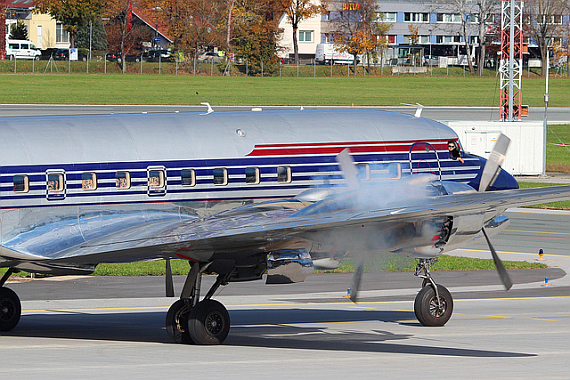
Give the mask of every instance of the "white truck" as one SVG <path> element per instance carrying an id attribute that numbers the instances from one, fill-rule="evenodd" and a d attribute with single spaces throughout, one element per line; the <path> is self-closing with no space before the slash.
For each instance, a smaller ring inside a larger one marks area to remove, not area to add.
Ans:
<path id="1" fill-rule="evenodd" d="M 335 49 L 334 44 L 328 43 L 322 43 L 317 45 L 316 49 L 315 58 L 316 62 L 320 64 L 352 64 L 354 61 L 354 55 L 345 52 L 341 52 Z M 357 57 L 357 63 L 360 61 Z"/>
<path id="2" fill-rule="evenodd" d="M 35 47 L 31 41 L 26 40 L 6 39 L 6 58 L 11 60 L 16 59 L 32 59 L 39 60 L 41 55 L 40 49 Z"/>

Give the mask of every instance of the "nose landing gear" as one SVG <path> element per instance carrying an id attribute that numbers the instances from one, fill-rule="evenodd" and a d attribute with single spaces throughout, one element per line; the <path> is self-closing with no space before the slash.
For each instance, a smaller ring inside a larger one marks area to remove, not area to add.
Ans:
<path id="1" fill-rule="evenodd" d="M 449 291 L 443 286 L 435 283 L 429 271 L 429 267 L 435 263 L 437 259 L 420 259 L 416 270 L 415 275 L 424 279 L 423 281 L 422 288 L 415 298 L 414 306 L 414 310 L 416 317 L 421 324 L 425 326 L 443 326 L 451 317 L 453 310 L 453 300 Z"/>

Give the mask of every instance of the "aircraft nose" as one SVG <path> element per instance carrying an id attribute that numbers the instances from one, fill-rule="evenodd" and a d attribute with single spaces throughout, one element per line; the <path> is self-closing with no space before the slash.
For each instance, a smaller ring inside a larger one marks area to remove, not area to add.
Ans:
<path id="1" fill-rule="evenodd" d="M 519 188 L 518 183 L 514 177 L 505 170 L 501 168 L 499 173 L 494 183 L 489 189 L 491 191 L 500 190 L 517 189 Z M 476 179 L 475 178 L 476 183 L 473 187 L 478 190 L 481 177 L 481 175 L 487 161 L 486 159 L 479 157 L 481 169 Z"/>
<path id="2" fill-rule="evenodd" d="M 503 169 L 501 169 L 494 183 L 489 190 L 497 190 L 516 189 L 520 188 L 516 180 L 513 176 Z"/>

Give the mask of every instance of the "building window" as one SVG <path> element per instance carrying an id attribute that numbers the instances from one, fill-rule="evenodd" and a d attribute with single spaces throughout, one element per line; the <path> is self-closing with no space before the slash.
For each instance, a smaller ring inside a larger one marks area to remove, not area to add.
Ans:
<path id="1" fill-rule="evenodd" d="M 120 189 L 129 189 L 131 185 L 131 181 L 130 174 L 129 172 L 117 172 L 116 175 L 116 187 Z"/>
<path id="2" fill-rule="evenodd" d="M 191 169 L 185 169 L 181 170 L 181 185 L 190 187 L 196 185 L 196 181 L 195 170 Z"/>
<path id="3" fill-rule="evenodd" d="M 313 37 L 312 39 L 313 31 L 299 31 L 299 42 L 313 42 Z"/>
<path id="4" fill-rule="evenodd" d="M 13 189 L 15 193 L 27 193 L 29 190 L 29 177 L 26 175 L 15 175 L 13 178 Z"/>
<path id="5" fill-rule="evenodd" d="M 379 17 L 377 18 L 381 21 L 386 22 L 390 22 L 394 23 L 397 22 L 397 12 L 385 12 L 384 15 L 383 19 Z"/>
<path id="6" fill-rule="evenodd" d="M 444 23 L 461 23 L 462 19 L 461 14 L 457 14 L 453 13 L 454 14 L 446 13 L 438 13 L 437 16 L 437 22 Z"/>
<path id="7" fill-rule="evenodd" d="M 438 35 L 437 38 L 437 43 L 443 44 L 460 43 L 461 41 L 461 36 L 448 36 Z"/>
<path id="8" fill-rule="evenodd" d="M 213 177 L 214 185 L 222 186 L 228 184 L 228 176 L 227 169 L 225 168 L 216 168 L 214 169 L 213 170 Z"/>
<path id="9" fill-rule="evenodd" d="M 69 43 L 69 34 L 68 32 L 64 30 L 64 25 L 60 23 L 56 23 L 56 43 Z"/>
<path id="10" fill-rule="evenodd" d="M 82 189 L 85 190 L 96 190 L 97 186 L 97 178 L 96 173 L 89 172 L 87 173 L 82 173 Z"/>
<path id="11" fill-rule="evenodd" d="M 249 167 L 245 169 L 246 183 L 247 184 L 259 184 L 260 182 L 260 173 L 259 168 L 255 167 Z"/>
<path id="12" fill-rule="evenodd" d="M 404 21 L 407 22 L 428 23 L 429 21 L 429 13 L 415 13 L 408 12 L 404 13 Z"/>
<path id="13" fill-rule="evenodd" d="M 292 167 L 286 166 L 279 166 L 277 169 L 277 175 L 278 183 L 289 183 L 292 181 L 291 168 Z"/>

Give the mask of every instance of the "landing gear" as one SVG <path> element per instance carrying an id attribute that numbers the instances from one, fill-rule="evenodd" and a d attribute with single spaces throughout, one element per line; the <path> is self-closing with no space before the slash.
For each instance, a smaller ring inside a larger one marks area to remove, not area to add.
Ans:
<path id="1" fill-rule="evenodd" d="M 19 298 L 15 292 L 10 289 L 3 286 L 9 277 L 14 271 L 11 267 L 0 280 L 0 331 L 9 331 L 16 327 L 20 319 L 21 313 L 21 304 Z"/>
<path id="2" fill-rule="evenodd" d="M 429 267 L 434 264 L 436 259 L 420 259 L 416 270 L 415 275 L 424 279 L 423 281 L 422 288 L 415 298 L 414 307 L 414 311 L 417 318 L 420 323 L 425 326 L 443 326 L 451 317 L 453 310 L 453 300 L 451 294 L 444 286 L 438 285 L 433 280 L 429 271 Z"/>
<path id="3" fill-rule="evenodd" d="M 228 275 L 219 275 L 216 281 L 209 290 L 202 301 L 198 302 L 200 297 L 201 277 L 202 273 L 208 268 L 209 264 L 194 263 L 187 278 L 179 300 L 174 303 L 167 312 L 166 321 L 166 329 L 169 336 L 177 343 L 208 345 L 215 345 L 223 343 L 229 333 L 230 327 L 230 320 L 229 313 L 223 305 L 211 298 L 219 286 L 227 284 Z"/>

